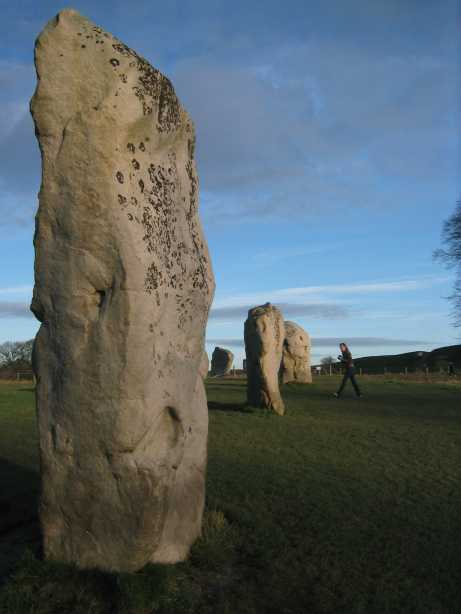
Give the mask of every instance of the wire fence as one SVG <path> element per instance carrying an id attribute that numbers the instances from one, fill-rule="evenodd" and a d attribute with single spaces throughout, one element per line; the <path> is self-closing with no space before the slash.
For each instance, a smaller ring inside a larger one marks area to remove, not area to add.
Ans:
<path id="1" fill-rule="evenodd" d="M 33 372 L 31 371 L 17 371 L 16 374 L 16 380 L 19 381 L 23 380 L 34 381 L 35 383 L 35 377 Z"/>
<path id="2" fill-rule="evenodd" d="M 454 366 L 442 367 L 435 367 L 427 366 L 423 367 L 405 366 L 376 366 L 364 367 L 356 366 L 355 371 L 357 376 L 396 376 L 416 378 L 434 378 L 461 379 L 461 369 Z M 344 370 L 335 365 L 328 365 L 330 366 L 313 367 L 312 372 L 313 376 L 339 376 L 344 374 Z"/>

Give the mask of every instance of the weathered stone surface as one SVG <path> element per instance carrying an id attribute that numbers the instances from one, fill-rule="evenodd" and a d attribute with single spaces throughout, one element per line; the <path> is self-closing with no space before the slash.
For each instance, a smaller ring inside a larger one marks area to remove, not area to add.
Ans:
<path id="1" fill-rule="evenodd" d="M 271 409 L 282 416 L 285 410 L 283 401 L 279 390 L 278 377 L 282 356 L 285 333 L 283 317 L 280 311 L 269 303 L 265 304 L 249 310 L 247 319 L 244 326 L 244 333 L 246 357 L 247 383 L 247 400 L 249 404 L 258 407 L 263 407 Z"/>
<path id="2" fill-rule="evenodd" d="M 212 355 L 211 366 L 211 375 L 218 376 L 222 376 L 227 374 L 231 371 L 233 363 L 234 357 L 233 353 L 229 350 L 217 346 L 214 350 Z"/>
<path id="3" fill-rule="evenodd" d="M 283 383 L 293 382 L 306 383 L 312 383 L 311 364 L 310 354 L 311 344 L 309 334 L 299 325 L 290 321 L 285 321 L 285 335 L 281 368 L 281 376 Z"/>
<path id="4" fill-rule="evenodd" d="M 209 360 L 208 355 L 206 351 L 203 351 L 202 355 L 202 359 L 201 359 L 199 371 L 202 378 L 204 379 L 207 377 L 209 369 Z"/>
<path id="5" fill-rule="evenodd" d="M 194 159 L 194 127 L 168 79 L 125 45 L 72 10 L 65 10 L 49 23 L 37 39 L 35 54 L 38 84 L 30 105 L 42 154 L 42 180 L 36 224 L 35 288 L 31 308 L 42 323 L 34 349 L 34 367 L 38 377 L 37 398 L 42 478 L 40 514 L 46 557 L 88 567 L 127 571 L 137 570 L 149 562 L 172 562 L 184 559 L 201 529 L 206 458 L 207 404 L 199 368 L 204 345 L 204 330 L 215 284 L 197 212 L 198 184 Z"/>

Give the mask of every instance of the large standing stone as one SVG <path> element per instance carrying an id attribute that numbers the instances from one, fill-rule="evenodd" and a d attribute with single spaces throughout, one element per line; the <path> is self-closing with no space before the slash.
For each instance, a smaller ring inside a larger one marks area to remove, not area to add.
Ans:
<path id="1" fill-rule="evenodd" d="M 290 321 L 285 321 L 285 336 L 281 368 L 281 375 L 283 383 L 293 382 L 304 383 L 312 383 L 310 352 L 311 347 L 310 338 L 307 332 L 299 325 Z"/>
<path id="2" fill-rule="evenodd" d="M 231 371 L 233 363 L 234 357 L 233 353 L 229 350 L 217 346 L 214 350 L 212 355 L 211 366 L 211 375 L 220 376 L 227 375 Z"/>
<path id="3" fill-rule="evenodd" d="M 201 530 L 206 459 L 207 405 L 199 367 L 204 346 L 204 332 L 214 287 L 208 252 L 198 217 L 198 182 L 194 159 L 194 127 L 168 79 L 125 45 L 72 10 L 64 10 L 46 26 L 36 42 L 35 58 L 38 83 L 31 105 L 42 156 L 42 178 L 35 234 L 35 287 L 31 308 L 42 323 L 35 344 L 34 367 L 38 376 L 37 397 L 42 479 L 40 514 L 46 557 L 101 569 L 131 571 L 151 562 L 173 562 L 184 559 Z"/>
<path id="4" fill-rule="evenodd" d="M 271 409 L 282 416 L 285 410 L 283 401 L 279 390 L 278 377 L 282 356 L 284 338 L 285 334 L 283 317 L 280 311 L 269 303 L 249 310 L 247 319 L 244 326 L 244 333 L 246 357 L 247 383 L 247 400 L 249 404 L 258 407 L 263 407 Z"/>

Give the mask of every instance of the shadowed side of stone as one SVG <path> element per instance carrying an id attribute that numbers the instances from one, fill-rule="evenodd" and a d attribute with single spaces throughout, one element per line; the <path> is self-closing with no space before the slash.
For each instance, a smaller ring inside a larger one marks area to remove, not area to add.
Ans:
<path id="1" fill-rule="evenodd" d="M 281 367 L 281 378 L 284 383 L 294 382 L 303 383 L 312 383 L 311 364 L 310 351 L 311 353 L 311 344 L 309 334 L 299 325 L 290 321 L 285 321 L 285 337 L 283 347 L 283 353 Z"/>
<path id="2" fill-rule="evenodd" d="M 278 377 L 282 356 L 285 333 L 283 317 L 280 311 L 269 303 L 249 310 L 247 319 L 244 326 L 244 334 L 246 357 L 247 383 L 247 401 L 251 405 L 270 409 L 283 416 L 285 409 L 284 404 L 280 394 Z"/>
<path id="3" fill-rule="evenodd" d="M 38 84 L 30 106 L 42 155 L 42 177 L 35 233 L 35 285 L 31 309 L 42 323 L 34 347 L 42 479 L 40 513 L 46 558 L 109 570 L 135 571 L 149 562 L 175 562 L 184 559 L 200 532 L 204 500 L 207 430 L 207 409 L 203 382 L 199 372 L 204 346 L 204 333 L 215 282 L 198 214 L 198 181 L 194 158 L 194 127 L 167 78 L 127 46 L 73 10 L 64 10 L 45 27 L 36 42 L 35 56 Z"/>
<path id="4" fill-rule="evenodd" d="M 200 369 L 199 369 L 201 377 L 204 379 L 207 377 L 209 369 L 209 360 L 207 352 L 204 349 L 202 356 L 202 358 L 200 364 Z"/>

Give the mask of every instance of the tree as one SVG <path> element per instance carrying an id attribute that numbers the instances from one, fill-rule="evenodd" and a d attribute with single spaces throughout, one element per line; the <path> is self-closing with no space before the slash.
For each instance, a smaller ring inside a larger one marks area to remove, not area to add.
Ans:
<path id="1" fill-rule="evenodd" d="M 329 355 L 324 357 L 323 357 L 320 362 L 323 367 L 328 367 L 336 362 L 333 356 Z"/>
<path id="2" fill-rule="evenodd" d="M 454 213 L 444 222 L 442 230 L 442 241 L 445 245 L 445 249 L 437 249 L 434 253 L 434 259 L 442 263 L 448 268 L 454 269 L 456 274 L 453 292 L 448 298 L 452 301 L 454 308 L 453 313 L 455 326 L 461 327 L 461 198 L 456 204 Z"/>
<path id="3" fill-rule="evenodd" d="M 0 345 L 0 366 L 5 366 L 20 360 L 31 363 L 33 340 L 29 340 L 24 342 L 5 342 Z"/>

